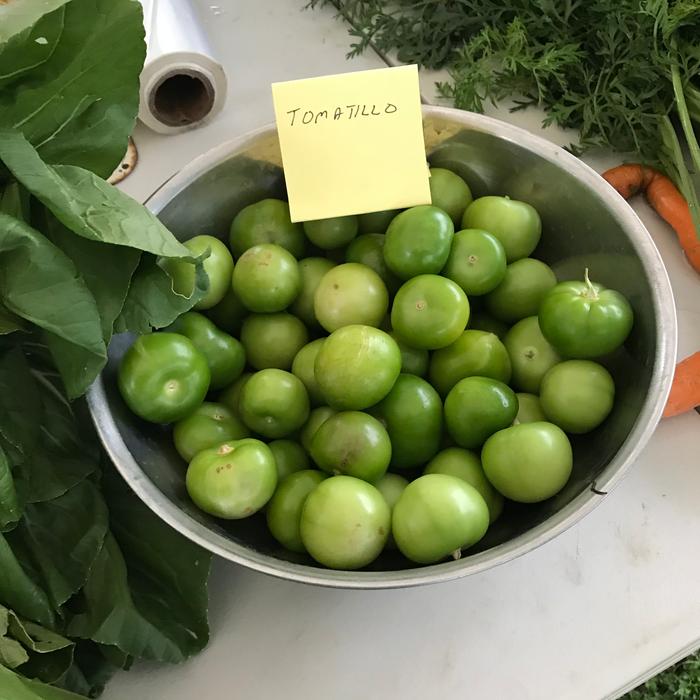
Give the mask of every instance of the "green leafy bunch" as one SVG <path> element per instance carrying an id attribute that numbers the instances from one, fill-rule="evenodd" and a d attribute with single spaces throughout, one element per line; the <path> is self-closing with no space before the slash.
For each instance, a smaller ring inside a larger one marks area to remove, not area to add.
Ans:
<path id="1" fill-rule="evenodd" d="M 579 140 L 572 148 L 575 153 L 598 147 L 611 148 L 662 168 L 673 178 L 688 201 L 700 236 L 700 217 L 697 188 L 690 173 L 700 171 L 700 152 L 694 130 L 700 123 L 700 0 L 486 0 L 398 0 L 390 2 L 379 0 L 312 0 L 311 7 L 332 3 L 350 24 L 354 41 L 350 55 L 355 55 L 371 44 L 381 52 L 394 54 L 402 61 L 414 62 L 427 67 L 447 67 L 451 80 L 437 86 L 459 108 L 482 112 L 486 103 L 513 99 L 518 110 L 534 104 L 546 110 L 545 123 L 578 130 Z M 685 158 L 684 148 L 690 153 L 690 168 Z"/>
<path id="2" fill-rule="evenodd" d="M 624 696 L 623 700 L 694 700 L 700 697 L 700 656 L 695 653 L 658 675 Z"/>
<path id="3" fill-rule="evenodd" d="M 107 347 L 114 332 L 147 332 L 167 325 L 199 299 L 209 284 L 201 263 L 147 209 L 104 181 L 123 157 L 138 109 L 138 81 L 145 53 L 142 11 L 138 0 L 25 0 L 0 3 L 0 697 L 16 700 L 63 699 L 98 693 L 111 673 L 139 659 L 179 662 L 202 648 L 208 640 L 206 587 L 210 557 L 169 529 L 132 495 L 101 451 L 81 397 L 107 362 Z M 196 267 L 195 287 L 189 297 L 176 293 L 162 262 L 181 258 Z"/>

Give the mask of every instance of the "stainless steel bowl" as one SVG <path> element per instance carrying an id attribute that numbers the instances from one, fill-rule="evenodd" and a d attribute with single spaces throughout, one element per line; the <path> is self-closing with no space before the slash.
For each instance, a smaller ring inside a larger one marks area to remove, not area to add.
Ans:
<path id="1" fill-rule="evenodd" d="M 543 216 L 544 236 L 536 254 L 554 267 L 559 279 L 580 278 L 587 266 L 596 280 L 626 294 L 636 314 L 634 329 L 623 349 L 609 360 L 618 388 L 613 414 L 597 431 L 573 440 L 575 459 L 573 475 L 561 494 L 536 506 L 509 505 L 481 543 L 460 560 L 416 568 L 397 554 L 385 553 L 367 570 L 354 572 L 334 571 L 316 566 L 308 557 L 287 553 L 268 535 L 262 515 L 236 522 L 221 522 L 198 511 L 188 499 L 184 484 L 185 465 L 174 452 L 167 430 L 141 422 L 126 409 L 117 390 L 115 370 L 131 339 L 117 336 L 110 346 L 108 366 L 89 393 L 90 408 L 105 448 L 128 483 L 149 507 L 179 532 L 216 554 L 253 569 L 287 579 L 328 586 L 354 588 L 388 588 L 440 582 L 485 570 L 524 554 L 555 537 L 592 510 L 627 471 L 651 435 L 661 415 L 672 380 L 676 349 L 676 318 L 671 288 L 663 263 L 647 231 L 629 206 L 593 170 L 565 151 L 521 129 L 478 115 L 450 109 L 425 107 L 424 128 L 430 163 L 453 169 L 465 178 L 476 194 L 496 193 L 531 202 Z M 241 208 L 261 198 L 286 195 L 275 128 L 267 127 L 221 146 L 195 160 L 167 182 L 148 200 L 148 206 L 182 240 L 199 233 L 226 237 L 231 220 Z"/>

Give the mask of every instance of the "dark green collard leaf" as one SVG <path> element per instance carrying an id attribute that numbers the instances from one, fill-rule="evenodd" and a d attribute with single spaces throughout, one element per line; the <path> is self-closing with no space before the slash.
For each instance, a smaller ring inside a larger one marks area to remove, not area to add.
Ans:
<path id="1" fill-rule="evenodd" d="M 0 700 L 86 700 L 83 696 L 52 686 L 36 681 L 25 678 L 0 665 Z"/>
<path id="2" fill-rule="evenodd" d="M 13 637 L 23 644 L 24 647 L 31 651 L 42 654 L 49 654 L 73 646 L 73 643 L 68 639 L 38 624 L 22 620 L 13 614 L 10 618 L 9 631 Z"/>
<path id="3" fill-rule="evenodd" d="M 96 471 L 97 467 L 97 462 L 86 456 L 67 456 L 47 451 L 42 447 L 30 456 L 18 469 L 18 477 L 25 503 L 40 503 L 54 499 L 64 494 Z"/>
<path id="4" fill-rule="evenodd" d="M 53 606 L 57 609 L 85 584 L 91 567 L 100 550 L 108 529 L 108 513 L 101 494 L 90 480 L 84 480 L 63 495 L 51 501 L 26 505 L 24 516 L 16 529 L 6 536 L 12 545 L 26 548 L 39 574 Z"/>
<path id="5" fill-rule="evenodd" d="M 22 620 L 12 613 L 10 620 L 9 631 L 11 636 L 23 645 L 28 654 L 27 660 L 21 667 L 20 671 L 24 676 L 50 683 L 57 681 L 66 673 L 73 663 L 74 642 L 42 626 Z"/>
<path id="6" fill-rule="evenodd" d="M 0 212 L 0 263 L 3 273 L 0 277 L 0 299 L 9 310 L 52 334 L 84 349 L 100 359 L 106 359 L 106 351 L 101 330 L 101 321 L 94 298 L 85 284 L 79 277 L 71 260 L 40 233 L 25 223 Z"/>
<path id="7" fill-rule="evenodd" d="M 16 668 L 28 661 L 29 657 L 23 646 L 15 639 L 9 635 L 11 617 L 14 617 L 13 613 L 0 604 L 0 666 L 4 666 L 10 669 Z"/>
<path id="8" fill-rule="evenodd" d="M 29 193 L 16 182 L 8 185 L 0 192 L 0 211 L 22 221 L 27 221 L 29 217 Z M 7 335 L 14 332 L 29 330 L 29 325 L 23 319 L 9 311 L 1 302 L 0 305 L 0 335 Z M 2 65 L 2 53 L 0 50 L 0 65 Z"/>
<path id="9" fill-rule="evenodd" d="M 143 256 L 134 276 L 121 313 L 115 323 L 115 333 L 130 331 L 141 334 L 149 333 L 154 328 L 163 328 L 171 324 L 182 314 L 192 308 L 195 300 L 201 298 L 208 288 L 209 282 L 204 267 L 198 264 L 195 273 L 195 291 L 189 299 L 173 291 L 171 278 L 152 256 Z"/>
<path id="10" fill-rule="evenodd" d="M 99 451 L 88 417 L 83 415 L 82 403 L 70 404 L 60 395 L 49 381 L 40 375 L 41 381 L 42 413 L 41 430 L 37 447 L 18 468 L 16 475 L 20 481 L 25 502 L 36 503 L 57 498 L 95 472 L 99 464 Z"/>
<path id="11" fill-rule="evenodd" d="M 41 396 L 43 411 L 42 434 L 45 440 L 45 444 L 55 452 L 67 455 L 82 456 L 93 461 L 97 461 L 100 454 L 99 446 L 93 427 L 90 415 L 84 402 L 68 402 L 57 386 L 56 380 L 51 378 L 48 374 L 34 370 L 38 385 L 41 390 Z"/>
<path id="12" fill-rule="evenodd" d="M 55 685 L 64 690 L 78 694 L 81 698 L 86 697 L 97 697 L 99 692 L 93 693 L 93 688 L 91 684 L 83 673 L 80 667 L 74 662 L 64 675 Z"/>
<path id="13" fill-rule="evenodd" d="M 129 578 L 135 601 L 140 608 L 150 610 L 149 619 L 158 621 L 159 629 L 173 628 L 170 638 L 183 640 L 179 643 L 184 656 L 188 656 L 202 649 L 208 641 L 207 611 L 208 607 L 207 583 L 212 555 L 182 536 L 157 516 L 137 498 L 113 466 L 107 464 L 104 469 L 103 482 L 109 497 L 108 501 L 111 527 L 127 562 Z"/>
<path id="14" fill-rule="evenodd" d="M 90 240 L 134 248 L 161 256 L 191 259 L 190 251 L 174 237 L 152 213 L 135 200 L 87 170 L 74 166 L 63 165 L 51 166 L 44 163 L 36 151 L 20 132 L 13 130 L 0 130 L 0 158 L 20 183 L 42 202 L 62 224 L 75 233 Z"/>
<path id="15" fill-rule="evenodd" d="M 133 275 L 142 253 L 135 249 L 107 244 L 76 236 L 45 210 L 43 229 L 48 236 L 72 261 L 95 300 L 101 320 L 102 335 L 106 346 L 111 339 L 115 320 L 121 312 Z M 82 395 L 94 380 L 104 366 L 104 359 L 83 348 L 54 337 L 49 342 L 52 353 L 64 378 L 70 378 L 70 397 Z M 110 261 L 106 266 L 104 260 Z"/>
<path id="16" fill-rule="evenodd" d="M 73 663 L 73 654 L 74 642 L 40 625 L 22 620 L 12 611 L 0 605 L 0 663 L 10 668 L 21 667 L 20 671 L 24 676 L 41 680 L 45 682 L 54 682 L 63 676 Z"/>
<path id="17" fill-rule="evenodd" d="M 23 455 L 29 454 L 36 446 L 41 424 L 42 407 L 40 393 L 29 366 L 21 350 L 15 347 L 0 354 L 0 444 L 3 444 L 10 454 L 14 452 Z"/>
<path id="18" fill-rule="evenodd" d="M 19 642 L 8 637 L 0 636 L 0 665 L 10 669 L 15 669 L 28 661 L 29 657 L 26 651 Z"/>
<path id="19" fill-rule="evenodd" d="M 127 654 L 115 646 L 100 644 L 95 644 L 94 646 L 97 651 L 99 651 L 100 655 L 116 668 L 123 670 L 129 670 L 132 666 L 134 661 L 133 657 Z"/>
<path id="20" fill-rule="evenodd" d="M 168 608 L 168 619 L 161 619 L 159 608 L 149 607 L 150 600 L 137 601 L 136 584 L 130 587 L 124 558 L 114 537 L 110 534 L 106 537 L 104 545 L 91 570 L 89 578 L 82 592 L 85 600 L 85 612 L 74 617 L 67 628 L 70 636 L 89 638 L 101 643 L 116 646 L 124 652 L 139 658 L 178 663 L 203 646 L 202 640 L 193 636 L 193 631 L 176 620 L 179 611 L 175 608 Z"/>
<path id="21" fill-rule="evenodd" d="M 15 182 L 7 185 L 0 195 L 0 211 L 8 215 L 29 223 L 30 211 L 30 196 L 28 191 Z"/>
<path id="22" fill-rule="evenodd" d="M 0 602 L 15 611 L 23 617 L 36 621 L 45 626 L 52 626 L 54 621 L 54 614 L 46 593 L 27 575 L 4 536 L 0 533 L 0 570 L 2 574 L 0 578 Z"/>
<path id="23" fill-rule="evenodd" d="M 24 0 L 20 2 L 11 2 L 0 5 L 0 44 L 4 44 L 11 38 L 16 38 L 25 41 L 28 37 L 22 33 L 31 28 L 43 18 L 54 15 L 56 9 L 66 4 L 70 0 Z M 0 65 L 11 65 L 7 62 Z"/>
<path id="24" fill-rule="evenodd" d="M 14 527 L 21 515 L 21 508 L 17 496 L 13 475 L 6 454 L 0 446 L 0 532 L 3 532 Z"/>
<path id="25" fill-rule="evenodd" d="M 122 310 L 132 278 L 141 257 L 141 251 L 131 248 L 111 245 L 86 239 L 75 235 L 59 222 L 55 217 L 48 215 L 43 229 L 54 244 L 58 247 L 70 258 L 95 299 L 102 322 L 102 334 L 106 345 L 111 339 L 114 323 Z"/>
<path id="26" fill-rule="evenodd" d="M 88 640 L 78 640 L 75 648 L 74 663 L 63 678 L 57 683 L 63 688 L 92 697 L 96 697 L 103 691 L 106 684 L 118 670 L 130 668 L 129 657 L 113 647 L 98 644 Z"/>
<path id="27" fill-rule="evenodd" d="M 72 400 L 84 395 L 87 390 L 106 364 L 106 358 L 88 350 L 81 346 L 54 335 L 46 334 L 45 339 L 53 357 L 57 368 L 61 374 L 68 397 Z"/>
<path id="28" fill-rule="evenodd" d="M 46 55 L 39 54 L 34 47 L 36 36 L 18 36 L 4 61 L 16 72 L 18 60 L 13 56 L 30 51 L 37 65 L 30 70 L 21 62 L 16 82 L 8 81 L 0 85 L 0 126 L 20 128 L 48 162 L 81 165 L 106 178 L 124 154 L 138 109 L 138 80 L 145 54 L 144 33 L 141 6 L 134 0 L 74 0 L 39 22 L 49 23 L 44 34 Z M 56 0 L 46 3 L 24 0 L 22 4 L 47 6 L 40 12 L 28 12 L 29 17 L 13 22 L 14 27 L 0 29 L 0 36 L 28 26 L 42 14 L 62 4 Z M 60 21 L 61 31 L 57 41 L 52 38 Z"/>
<path id="29" fill-rule="evenodd" d="M 28 330 L 27 324 L 19 317 L 9 311 L 0 303 L 0 335 L 7 335 L 14 332 Z"/>
<path id="30" fill-rule="evenodd" d="M 14 35 L 4 43 L 0 43 L 0 90 L 40 67 L 51 57 L 62 34 L 64 13 L 63 8 L 45 15 L 26 29 Z M 0 28 L 1 35 L 4 28 Z"/>

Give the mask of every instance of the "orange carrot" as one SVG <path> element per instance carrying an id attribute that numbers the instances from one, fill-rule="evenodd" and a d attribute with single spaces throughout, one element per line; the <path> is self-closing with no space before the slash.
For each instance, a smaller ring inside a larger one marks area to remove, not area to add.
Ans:
<path id="1" fill-rule="evenodd" d="M 674 230 L 688 261 L 695 270 L 700 274 L 700 244 L 687 201 L 669 178 L 655 169 L 638 164 L 623 164 L 607 171 L 602 175 L 626 200 L 638 193 L 644 193 L 649 203 L 654 209 Z"/>
<path id="2" fill-rule="evenodd" d="M 693 409 L 700 404 L 700 352 L 696 352 L 677 365 L 670 394 L 663 416 L 668 417 L 677 415 Z"/>
<path id="3" fill-rule="evenodd" d="M 626 200 L 642 191 L 656 212 L 673 228 L 688 261 L 695 270 L 700 274 L 700 244 L 687 201 L 669 178 L 655 169 L 638 164 L 624 164 L 608 170 L 602 175 Z M 674 416 L 690 410 L 700 405 L 700 351 L 677 364 L 669 398 L 664 411 L 664 417 Z"/>

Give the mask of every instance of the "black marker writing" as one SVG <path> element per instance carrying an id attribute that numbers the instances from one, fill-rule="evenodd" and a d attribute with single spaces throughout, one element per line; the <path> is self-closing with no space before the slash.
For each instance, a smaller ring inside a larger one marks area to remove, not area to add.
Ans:
<path id="1" fill-rule="evenodd" d="M 290 116 L 290 126 L 295 126 L 300 124 L 306 126 L 311 124 L 315 125 L 322 121 L 328 121 L 332 112 L 332 121 L 339 121 L 344 120 L 348 121 L 360 118 L 377 117 L 394 114 L 399 110 L 398 106 L 390 102 L 383 104 L 347 104 L 343 106 L 336 106 L 332 110 L 324 109 L 319 111 L 309 110 L 303 110 L 301 119 L 297 121 L 297 113 L 302 111 L 302 107 L 287 111 Z"/>
<path id="2" fill-rule="evenodd" d="M 300 108 L 296 108 L 296 109 L 287 111 L 287 114 L 291 114 L 291 121 L 290 126 L 293 126 L 296 114 L 296 112 L 298 112 Z"/>

